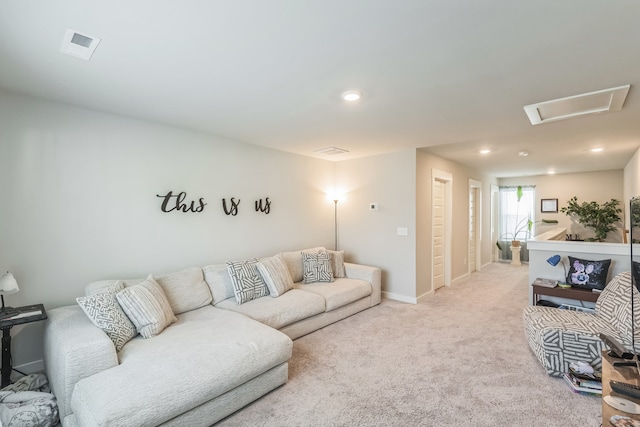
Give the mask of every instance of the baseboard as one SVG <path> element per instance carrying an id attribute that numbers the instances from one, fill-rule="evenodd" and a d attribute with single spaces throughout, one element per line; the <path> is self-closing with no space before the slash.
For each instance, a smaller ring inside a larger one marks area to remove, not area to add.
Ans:
<path id="1" fill-rule="evenodd" d="M 39 373 L 44 372 L 45 368 L 43 359 L 15 366 L 12 367 L 18 371 L 22 372 L 27 375 L 35 373 Z M 21 375 L 14 371 L 11 375 Z"/>
<path id="2" fill-rule="evenodd" d="M 416 304 L 418 299 L 414 298 L 406 297 L 407 296 L 387 292 L 382 291 L 382 297 L 398 301 L 412 304 Z"/>
<path id="3" fill-rule="evenodd" d="M 466 273 L 462 275 L 458 277 L 457 277 L 451 281 L 451 285 L 453 285 L 457 282 L 463 279 L 468 277 L 470 274 L 468 273 Z"/>
<path id="4" fill-rule="evenodd" d="M 429 291 L 421 295 L 417 298 L 417 301 L 418 303 L 431 297 L 436 293 L 432 290 Z"/>

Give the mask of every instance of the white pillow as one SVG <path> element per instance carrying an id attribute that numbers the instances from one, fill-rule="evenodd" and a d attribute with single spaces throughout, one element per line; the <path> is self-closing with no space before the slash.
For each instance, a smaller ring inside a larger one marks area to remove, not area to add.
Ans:
<path id="1" fill-rule="evenodd" d="M 269 290 L 258 273 L 256 268 L 257 258 L 240 261 L 228 261 L 225 263 L 232 281 L 237 304 L 241 304 L 261 297 L 269 295 Z"/>
<path id="2" fill-rule="evenodd" d="M 210 290 L 207 284 L 204 280 L 202 268 L 197 267 L 192 267 L 176 272 L 159 276 L 155 276 L 154 279 L 162 288 L 170 304 L 174 314 L 179 314 L 205 306 L 211 303 L 212 297 Z"/>
<path id="3" fill-rule="evenodd" d="M 331 261 L 333 273 L 333 277 L 338 278 L 343 278 L 347 277 L 345 268 L 344 263 L 344 250 L 339 251 L 327 250 L 327 251 L 331 256 Z"/>
<path id="4" fill-rule="evenodd" d="M 116 351 L 120 351 L 127 342 L 137 335 L 136 328 L 119 305 L 116 298 L 116 294 L 125 288 L 123 281 L 118 281 L 103 289 L 103 291 L 89 296 L 76 298 L 77 302 L 95 326 L 103 330 L 109 337 L 115 345 Z"/>
<path id="5" fill-rule="evenodd" d="M 293 289 L 293 282 L 286 265 L 284 263 L 281 256 L 275 256 L 261 259 L 256 265 L 256 267 L 262 279 L 266 284 L 272 297 L 278 297 L 289 290 Z"/>
<path id="6" fill-rule="evenodd" d="M 157 335 L 168 326 L 177 320 L 165 295 L 161 287 L 154 280 L 151 274 L 140 284 L 125 288 L 117 293 L 116 297 L 122 308 L 143 338 L 150 338 Z"/>

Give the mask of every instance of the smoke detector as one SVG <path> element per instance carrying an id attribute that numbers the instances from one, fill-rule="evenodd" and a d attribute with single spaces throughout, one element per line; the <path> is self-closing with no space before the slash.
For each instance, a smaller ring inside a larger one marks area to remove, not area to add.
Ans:
<path id="1" fill-rule="evenodd" d="M 625 85 L 617 87 L 592 92 L 524 106 L 524 109 L 532 125 L 572 118 L 583 115 L 600 113 L 621 110 L 631 85 Z"/>
<path id="2" fill-rule="evenodd" d="M 90 59 L 101 40 L 102 39 L 85 34 L 81 34 L 71 29 L 67 29 L 59 52 L 86 60 Z"/>

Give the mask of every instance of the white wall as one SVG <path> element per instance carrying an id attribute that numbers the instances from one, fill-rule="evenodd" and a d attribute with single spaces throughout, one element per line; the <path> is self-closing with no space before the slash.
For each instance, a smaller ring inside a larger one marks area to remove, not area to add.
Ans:
<path id="1" fill-rule="evenodd" d="M 383 291 L 387 296 L 406 301 L 414 301 L 416 294 L 416 217 L 415 150 L 405 150 L 394 153 L 345 161 L 336 164 L 336 185 L 345 192 L 346 200 L 338 205 L 339 212 L 340 248 L 345 250 L 349 259 L 355 262 L 370 264 L 383 269 Z M 408 236 L 397 236 L 397 227 L 408 227 Z M 379 211 L 369 211 L 369 203 L 379 203 Z"/>
<path id="2" fill-rule="evenodd" d="M 9 306 L 43 303 L 47 309 L 74 303 L 88 282 L 101 279 L 137 277 L 173 271 L 186 267 L 215 263 L 252 256 L 260 257 L 282 251 L 320 245 L 333 247 L 333 204 L 326 201 L 324 193 L 334 185 L 334 163 L 225 140 L 217 137 L 4 93 L 0 94 L 0 270 L 12 270 L 22 290 L 5 298 Z M 14 366 L 41 359 L 41 323 L 12 329 Z M 207 205 L 202 213 L 160 212 L 161 199 L 155 196 L 170 191 L 187 191 L 189 201 L 203 198 Z M 235 217 L 223 214 L 221 199 L 240 198 L 239 214 Z M 270 215 L 255 212 L 252 201 L 268 197 L 272 202 Z M 375 264 L 379 257 L 360 252 L 357 260 Z"/>
<path id="3" fill-rule="evenodd" d="M 544 225 L 537 224 L 535 234 L 539 234 L 555 227 L 564 227 L 568 229 L 568 233 L 579 234 L 584 237 L 594 237 L 594 233 L 573 220 L 565 214 L 560 212 L 561 207 L 567 207 L 567 201 L 576 195 L 578 199 L 578 203 L 594 201 L 601 203 L 614 199 L 620 201 L 620 208 L 624 210 L 627 200 L 624 195 L 623 189 L 624 185 L 624 175 L 622 170 L 568 174 L 544 175 L 514 178 L 504 178 L 499 180 L 499 185 L 535 185 L 536 205 L 535 219 L 556 219 L 559 224 Z M 558 199 L 558 213 L 540 213 L 540 199 Z M 619 225 L 618 232 L 609 233 L 607 241 L 622 243 L 622 232 L 624 220 L 624 212 L 620 215 L 623 220 Z"/>

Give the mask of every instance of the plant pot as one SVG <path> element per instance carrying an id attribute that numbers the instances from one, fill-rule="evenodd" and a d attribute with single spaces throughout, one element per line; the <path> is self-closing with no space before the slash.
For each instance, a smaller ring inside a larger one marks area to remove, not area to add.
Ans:
<path id="1" fill-rule="evenodd" d="M 512 247 L 520 247 L 520 241 L 518 240 L 513 240 L 511 243 Z"/>

